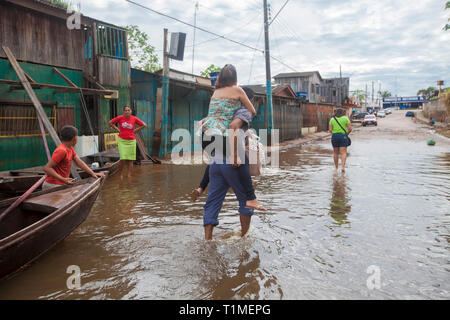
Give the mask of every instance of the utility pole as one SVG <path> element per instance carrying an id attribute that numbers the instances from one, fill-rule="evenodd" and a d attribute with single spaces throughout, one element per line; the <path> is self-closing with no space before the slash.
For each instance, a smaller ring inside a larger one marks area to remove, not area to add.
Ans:
<path id="1" fill-rule="evenodd" d="M 365 89 L 365 99 L 366 111 L 367 109 L 367 95 L 368 97 L 367 90 L 367 84 L 366 82 Z"/>
<path id="2" fill-rule="evenodd" d="M 343 98 L 342 89 L 342 79 L 341 64 L 340 66 L 340 82 L 339 97 L 340 101 L 339 99 L 339 105 L 343 104 L 342 103 Z"/>
<path id="3" fill-rule="evenodd" d="M 381 88 L 381 82 L 379 82 L 379 88 L 378 95 L 380 110 L 382 106 Z"/>
<path id="4" fill-rule="evenodd" d="M 374 81 L 372 81 L 372 99 L 371 104 L 374 105 Z"/>
<path id="5" fill-rule="evenodd" d="M 268 145 L 271 145 L 271 129 L 273 128 L 272 105 L 272 99 L 271 76 L 270 58 L 269 43 L 269 24 L 268 17 L 267 0 L 263 0 L 264 12 L 264 22 L 265 44 L 265 52 L 266 74 L 266 110 L 267 112 L 266 125 L 268 132 Z"/>
<path id="6" fill-rule="evenodd" d="M 195 5 L 194 22 L 193 39 L 192 59 L 192 74 L 194 74 L 194 63 L 195 51 L 195 47 L 196 29 L 196 21 L 198 6 L 198 0 Z"/>
<path id="7" fill-rule="evenodd" d="M 168 29 L 164 28 L 163 54 L 163 65 L 162 88 L 162 95 L 161 110 L 162 114 L 161 133 L 161 143 L 160 150 L 159 154 L 160 158 L 164 158 L 167 154 L 167 150 L 168 140 L 167 136 L 168 124 L 168 104 L 169 82 L 169 64 L 168 41 Z"/>

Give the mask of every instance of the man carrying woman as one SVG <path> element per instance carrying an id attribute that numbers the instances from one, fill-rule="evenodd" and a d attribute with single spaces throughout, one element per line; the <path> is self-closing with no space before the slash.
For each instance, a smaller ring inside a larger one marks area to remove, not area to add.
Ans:
<path id="1" fill-rule="evenodd" d="M 146 127 L 146 124 L 135 116 L 132 116 L 132 112 L 131 107 L 125 106 L 123 109 L 123 114 L 109 121 L 109 125 L 114 129 L 119 132 L 118 145 L 119 152 L 120 156 L 120 178 L 123 179 L 123 168 L 126 162 L 128 169 L 128 178 L 131 178 L 131 175 L 133 167 L 133 163 L 136 159 L 136 142 L 135 133 L 141 130 Z M 136 123 L 138 126 L 136 129 Z M 115 125 L 118 124 L 118 127 Z"/>

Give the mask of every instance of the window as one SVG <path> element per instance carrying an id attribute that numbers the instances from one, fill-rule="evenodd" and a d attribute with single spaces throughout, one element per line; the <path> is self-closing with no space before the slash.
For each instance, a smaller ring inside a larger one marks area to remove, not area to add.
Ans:
<path id="1" fill-rule="evenodd" d="M 126 46 L 126 35 L 127 37 L 126 30 L 115 27 L 103 25 L 99 25 L 97 28 L 97 37 L 99 54 L 110 57 L 122 59 L 126 60 L 127 49 Z"/>
<path id="2" fill-rule="evenodd" d="M 41 133 L 35 108 L 32 106 L 0 105 L 0 137 L 12 137 L 35 136 L 40 136 Z M 56 128 L 56 106 L 42 106 L 54 128 Z"/>

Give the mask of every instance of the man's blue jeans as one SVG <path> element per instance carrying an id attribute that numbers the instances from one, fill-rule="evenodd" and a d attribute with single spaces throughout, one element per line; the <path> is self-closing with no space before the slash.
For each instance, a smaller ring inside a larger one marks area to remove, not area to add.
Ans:
<path id="1" fill-rule="evenodd" d="M 204 226 L 209 225 L 219 225 L 218 216 L 223 204 L 227 192 L 230 186 L 233 190 L 239 203 L 239 213 L 245 215 L 253 216 L 253 209 L 246 208 L 247 197 L 244 188 L 240 182 L 239 171 L 235 169 L 229 164 L 218 164 L 214 162 L 210 164 L 209 172 L 210 178 L 210 182 L 208 194 L 204 209 Z"/>

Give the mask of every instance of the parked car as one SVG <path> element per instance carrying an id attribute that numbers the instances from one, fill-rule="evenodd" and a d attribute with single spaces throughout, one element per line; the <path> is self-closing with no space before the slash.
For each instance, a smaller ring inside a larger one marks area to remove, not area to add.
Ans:
<path id="1" fill-rule="evenodd" d="M 365 126 L 373 124 L 373 125 L 377 126 L 377 119 L 375 115 L 369 114 L 370 115 L 366 115 L 363 121 L 362 125 Z"/>
<path id="2" fill-rule="evenodd" d="M 388 108 L 384 109 L 384 111 L 386 114 L 387 115 L 392 113 L 392 109 L 391 108 Z"/>
<path id="3" fill-rule="evenodd" d="M 405 115 L 407 117 L 415 117 L 415 115 L 413 111 L 407 111 Z"/>
<path id="4" fill-rule="evenodd" d="M 378 111 L 377 116 L 378 117 L 385 117 L 386 115 L 387 114 L 383 111 Z"/>
<path id="5" fill-rule="evenodd" d="M 369 113 L 365 112 L 361 112 L 363 113 L 360 113 L 353 115 L 352 119 L 364 119 L 364 117 Z"/>

